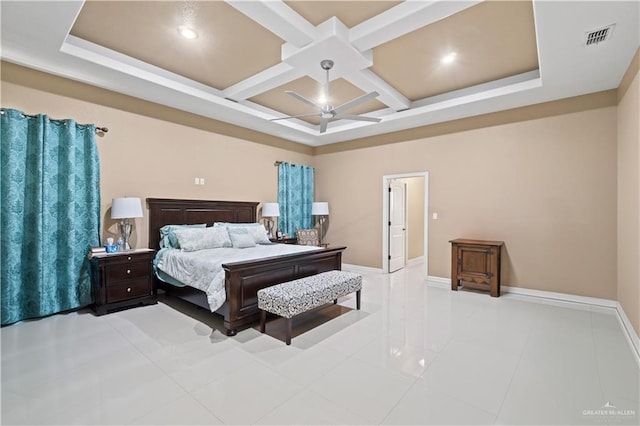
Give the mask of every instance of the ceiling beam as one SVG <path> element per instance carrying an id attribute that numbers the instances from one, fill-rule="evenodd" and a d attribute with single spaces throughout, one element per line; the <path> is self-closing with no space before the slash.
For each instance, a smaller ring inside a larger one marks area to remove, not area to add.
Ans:
<path id="1" fill-rule="evenodd" d="M 364 69 L 356 73 L 350 73 L 344 76 L 345 79 L 365 92 L 377 91 L 379 94 L 378 100 L 396 111 L 404 110 L 410 107 L 411 101 L 399 92 L 376 74 L 369 69 Z"/>
<path id="2" fill-rule="evenodd" d="M 233 85 L 227 88 L 223 92 L 223 97 L 237 101 L 245 100 L 264 92 L 285 84 L 291 81 L 298 79 L 304 75 L 302 71 L 282 62 L 263 71 Z"/>
<path id="3" fill-rule="evenodd" d="M 434 1 L 408 0 L 350 29 L 350 42 L 357 48 L 362 51 L 376 47 L 415 30 L 464 10 L 481 2 L 481 0 L 451 1 Z"/>
<path id="4" fill-rule="evenodd" d="M 283 2 L 274 0 L 262 1 L 224 0 L 231 6 L 251 19 L 287 42 L 299 47 L 314 41 L 315 37 L 315 27 L 300 15 Z"/>

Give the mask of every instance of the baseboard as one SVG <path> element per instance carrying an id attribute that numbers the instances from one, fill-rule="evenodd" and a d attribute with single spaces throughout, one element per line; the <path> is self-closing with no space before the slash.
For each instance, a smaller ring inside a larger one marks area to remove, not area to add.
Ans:
<path id="1" fill-rule="evenodd" d="M 640 367 L 640 340 L 636 332 L 619 302 L 613 300 L 546 291 L 508 286 L 501 286 L 501 292 L 547 300 L 552 301 L 557 304 L 564 305 L 569 307 L 578 305 L 601 308 L 609 310 L 613 309 L 615 312 L 624 335 L 630 347 L 635 360 Z M 428 278 L 428 285 L 432 287 L 450 289 L 451 281 L 449 278 L 430 276 Z"/>
<path id="2" fill-rule="evenodd" d="M 362 266 L 343 263 L 342 265 L 342 269 L 347 271 L 366 274 L 380 274 L 382 273 L 382 269 L 378 268 L 368 267 Z"/>
<path id="3" fill-rule="evenodd" d="M 621 327 L 626 338 L 634 353 L 633 354 L 639 366 L 640 364 L 640 340 L 625 312 L 623 308 L 618 301 L 616 304 L 616 311 L 618 315 L 618 319 Z"/>
<path id="4" fill-rule="evenodd" d="M 412 265 L 418 263 L 424 263 L 424 256 L 420 256 L 408 260 L 407 262 L 407 266 L 410 265 Z"/>
<path id="5" fill-rule="evenodd" d="M 429 286 L 441 288 L 450 289 L 451 284 L 451 280 L 447 278 L 438 277 L 434 276 L 428 276 L 427 278 L 428 284 Z"/>

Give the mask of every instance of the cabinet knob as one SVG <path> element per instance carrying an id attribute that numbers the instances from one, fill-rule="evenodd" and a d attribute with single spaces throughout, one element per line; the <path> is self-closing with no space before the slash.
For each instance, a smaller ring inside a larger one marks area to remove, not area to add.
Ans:
<path id="1" fill-rule="evenodd" d="M 131 260 L 131 256 L 128 256 L 127 259 L 128 260 L 130 261 Z"/>
<path id="2" fill-rule="evenodd" d="M 129 274 L 131 273 L 131 270 L 129 269 L 127 269 L 126 273 Z"/>
<path id="3" fill-rule="evenodd" d="M 129 288 L 131 287 L 127 288 L 127 292 L 130 293 L 131 292 L 131 288 Z"/>

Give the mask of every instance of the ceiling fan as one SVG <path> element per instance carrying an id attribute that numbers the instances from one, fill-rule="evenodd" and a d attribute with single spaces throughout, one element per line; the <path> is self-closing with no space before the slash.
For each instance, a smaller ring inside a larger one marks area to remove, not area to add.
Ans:
<path id="1" fill-rule="evenodd" d="M 380 122 L 381 118 L 368 117 L 346 113 L 346 111 L 362 103 L 379 96 L 378 92 L 371 92 L 347 102 L 335 108 L 328 103 L 329 95 L 329 71 L 333 68 L 334 62 L 328 59 L 324 59 L 320 64 L 322 69 L 326 71 L 326 82 L 324 88 L 324 98 L 327 102 L 323 105 L 319 104 L 293 91 L 286 91 L 286 93 L 318 110 L 318 113 L 290 116 L 271 119 L 273 121 L 287 119 L 317 116 L 321 117 L 320 124 L 320 134 L 325 132 L 329 121 L 341 119 L 360 121 L 376 122 Z"/>

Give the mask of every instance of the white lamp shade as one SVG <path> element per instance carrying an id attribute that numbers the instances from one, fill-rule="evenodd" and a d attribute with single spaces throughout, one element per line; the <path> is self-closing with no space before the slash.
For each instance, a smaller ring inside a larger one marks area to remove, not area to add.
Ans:
<path id="1" fill-rule="evenodd" d="M 329 209 L 328 202 L 313 202 L 312 207 L 312 215 L 317 215 L 328 216 L 329 214 Z"/>
<path id="2" fill-rule="evenodd" d="M 280 216 L 279 209 L 279 203 L 264 203 L 262 209 L 262 217 L 276 217 Z"/>
<path id="3" fill-rule="evenodd" d="M 122 198 L 113 198 L 112 202 L 111 215 L 111 219 L 135 218 L 139 218 L 143 217 L 141 202 L 140 198 L 134 197 L 124 197 Z"/>

